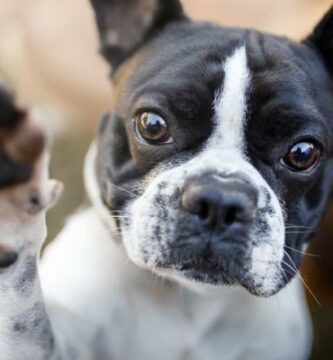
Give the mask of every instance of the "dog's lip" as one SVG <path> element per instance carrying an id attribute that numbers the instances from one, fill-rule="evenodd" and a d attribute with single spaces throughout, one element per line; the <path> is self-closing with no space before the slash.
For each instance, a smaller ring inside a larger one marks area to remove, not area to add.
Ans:
<path id="1" fill-rule="evenodd" d="M 190 259 L 182 262 L 179 267 L 179 270 L 183 271 L 196 269 L 194 270 L 214 269 L 219 271 L 223 270 L 221 263 L 212 255 L 206 255 L 206 256 Z"/>
<path id="2" fill-rule="evenodd" d="M 226 267 L 222 263 L 217 260 L 213 258 L 204 258 L 202 259 L 198 259 L 191 261 L 187 261 L 177 268 L 177 271 L 181 273 L 186 278 L 193 281 L 216 286 L 227 285 L 233 284 L 237 281 L 236 276 L 228 271 Z"/>
<path id="3" fill-rule="evenodd" d="M 237 260 L 237 256 L 231 254 L 239 254 L 240 248 L 239 244 L 227 243 L 223 245 L 224 252 L 218 257 L 211 248 L 207 247 L 196 254 L 191 256 L 190 254 L 179 254 L 171 260 L 157 264 L 157 267 L 168 269 L 173 269 L 179 271 L 200 271 L 204 273 L 209 272 L 224 272 L 228 266 L 228 263 L 237 261 L 241 265 L 239 261 Z M 246 252 L 246 248 L 241 249 L 244 255 Z"/>
<path id="4" fill-rule="evenodd" d="M 160 262 L 157 266 L 157 267 L 167 269 L 173 269 L 179 271 L 198 270 L 202 271 L 215 268 L 215 270 L 221 271 L 223 269 L 222 268 L 216 259 L 206 257 L 208 258 L 194 257 L 196 258 L 191 258 L 184 260 L 179 260 L 169 261 L 164 263 Z"/>

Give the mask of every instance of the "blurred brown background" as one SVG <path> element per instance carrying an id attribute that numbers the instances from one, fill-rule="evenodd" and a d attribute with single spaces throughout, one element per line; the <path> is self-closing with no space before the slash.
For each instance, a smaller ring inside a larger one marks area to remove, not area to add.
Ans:
<path id="1" fill-rule="evenodd" d="M 63 224 L 65 218 L 83 202 L 85 198 L 82 182 L 82 164 L 85 152 L 92 138 L 98 117 L 107 109 L 112 90 L 107 78 L 108 68 L 98 55 L 98 44 L 93 19 L 88 0 L 0 0 L 0 74 L 4 75 L 22 103 L 32 105 L 42 112 L 54 138 L 52 164 L 52 175 L 64 181 L 67 188 L 61 201 L 49 216 L 49 239 L 53 238 Z M 307 35 L 333 2 L 326 0 L 182 0 L 187 12 L 196 19 L 210 20 L 220 24 L 231 26 L 251 27 L 277 34 L 286 35 L 298 40 Z M 333 206 L 325 220 L 323 226 L 309 252 L 322 253 L 322 257 L 307 257 L 303 272 L 305 280 L 322 304 L 320 307 L 309 293 L 309 301 L 312 310 L 315 329 L 315 342 L 313 359 L 333 359 L 333 224 Z"/>

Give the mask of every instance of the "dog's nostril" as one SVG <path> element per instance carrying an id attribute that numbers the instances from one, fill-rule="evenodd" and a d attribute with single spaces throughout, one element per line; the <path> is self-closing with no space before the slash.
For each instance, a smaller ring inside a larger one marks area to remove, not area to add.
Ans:
<path id="1" fill-rule="evenodd" d="M 18 256 L 17 252 L 13 251 L 0 251 L 0 268 L 4 268 L 8 267 L 16 262 Z"/>
<path id="2" fill-rule="evenodd" d="M 203 225 L 213 225 L 212 222 L 214 222 L 216 217 L 215 211 L 217 210 L 215 206 L 211 206 L 213 205 L 209 198 L 205 197 L 200 190 L 200 188 L 193 187 L 193 189 L 187 189 L 183 194 L 181 201 L 181 205 L 183 209 L 192 214 L 197 216 L 197 218 L 201 221 Z"/>
<path id="3" fill-rule="evenodd" d="M 241 216 L 242 211 L 241 209 L 236 207 L 237 206 L 231 206 L 230 208 L 226 209 L 224 217 L 224 221 L 227 226 L 234 224 L 236 222 L 241 222 L 242 220 L 242 214 Z"/>
<path id="4" fill-rule="evenodd" d="M 238 223 L 242 223 L 246 222 L 245 209 L 240 206 L 233 205 L 227 206 L 229 205 L 222 206 L 218 203 L 202 201 L 201 203 L 200 210 L 197 214 L 200 219 L 204 225 L 213 226 L 219 225 L 228 227 L 234 224 Z"/>
<path id="5" fill-rule="evenodd" d="M 210 208 L 209 204 L 205 201 L 201 201 L 199 206 L 198 209 L 197 215 L 198 215 L 200 219 L 205 220 L 207 220 L 209 218 L 210 214 Z"/>

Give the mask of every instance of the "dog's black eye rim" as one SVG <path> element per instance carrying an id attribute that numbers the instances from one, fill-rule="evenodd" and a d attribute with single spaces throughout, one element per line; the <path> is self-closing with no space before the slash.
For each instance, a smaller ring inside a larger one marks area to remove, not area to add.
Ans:
<path id="1" fill-rule="evenodd" d="M 285 156 L 281 158 L 281 164 L 286 167 L 293 172 L 297 172 L 308 173 L 315 169 L 319 162 L 323 154 L 323 148 L 317 141 L 310 139 L 303 139 L 296 142 L 291 146 L 289 150 Z"/>
<path id="2" fill-rule="evenodd" d="M 137 113 L 134 119 L 135 132 L 140 139 L 149 144 L 154 145 L 160 145 L 169 144 L 173 142 L 172 138 L 167 121 L 161 116 L 157 113 L 152 111 L 142 111 L 144 112 Z"/>

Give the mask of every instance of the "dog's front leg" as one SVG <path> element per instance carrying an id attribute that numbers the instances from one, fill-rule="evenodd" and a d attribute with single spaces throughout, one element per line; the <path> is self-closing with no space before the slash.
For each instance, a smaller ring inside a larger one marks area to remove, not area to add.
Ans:
<path id="1" fill-rule="evenodd" d="M 37 263 L 41 244 L 45 236 L 45 209 L 55 197 L 59 189 L 57 183 L 45 182 L 42 188 L 38 181 L 33 181 L 27 184 L 16 187 L 10 190 L 0 190 L 0 227 L 1 231 L 0 248 L 0 347 L 1 359 L 53 359 L 55 346 L 50 324 L 45 308 L 38 278 Z"/>
<path id="2" fill-rule="evenodd" d="M 41 246 L 46 234 L 45 216 L 47 210 L 57 199 L 62 187 L 58 182 L 50 180 L 48 176 L 48 157 L 45 144 L 45 134 L 30 118 L 28 112 L 17 108 L 11 95 L 0 84 L 0 360 L 7 360 L 76 359 L 85 360 L 110 358 L 103 353 L 101 330 L 83 320 L 50 299 L 44 301 L 39 281 L 38 264 Z"/>
<path id="3" fill-rule="evenodd" d="M 49 180 L 47 173 L 47 156 L 44 151 L 44 136 L 42 131 L 28 120 L 26 115 L 22 114 L 18 124 L 0 124 L 0 273 L 0 358 L 4 360 L 29 359 L 52 359 L 58 357 L 49 319 L 44 304 L 38 277 L 37 265 L 41 245 L 46 235 L 45 218 L 46 211 L 56 199 L 62 187 L 57 182 Z"/>

